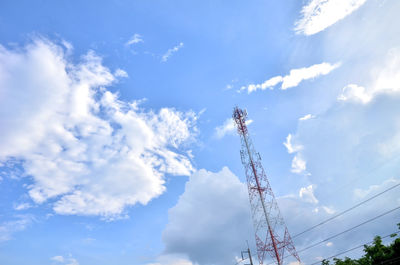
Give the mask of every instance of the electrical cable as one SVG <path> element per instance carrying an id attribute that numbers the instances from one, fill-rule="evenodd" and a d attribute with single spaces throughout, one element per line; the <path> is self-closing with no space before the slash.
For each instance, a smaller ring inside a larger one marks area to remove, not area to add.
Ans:
<path id="1" fill-rule="evenodd" d="M 363 225 L 373 221 L 390 213 L 396 210 L 400 209 L 400 206 L 397 207 L 392 209 L 381 214 L 361 223 L 357 225 L 347 229 L 341 232 L 331 236 L 323 240 L 306 247 L 296 252 L 298 253 L 303 252 L 307 250 L 323 243 L 337 237 Z M 291 257 L 290 256 L 292 255 L 288 255 L 283 258 Z M 266 265 L 273 264 L 275 263 L 270 263 Z"/>
<path id="2" fill-rule="evenodd" d="M 366 245 L 374 243 L 374 241 L 371 241 L 360 245 L 347 250 L 336 254 L 331 256 L 327 258 L 322 259 L 324 260 L 328 260 L 341 255 L 354 250 L 362 247 Z M 397 231 L 395 232 L 382 237 L 380 238 L 383 239 L 392 236 L 392 235 L 400 232 L 400 231 Z M 323 261 L 319 261 L 311 264 L 309 265 L 314 265 L 319 263 Z M 391 261 L 393 260 L 389 260 L 382 263 L 380 264 L 385 264 L 383 263 Z"/>
<path id="3" fill-rule="evenodd" d="M 338 236 L 348 232 L 363 225 L 375 220 L 392 212 L 396 210 L 400 209 L 400 206 L 385 212 L 368 220 L 361 223 L 355 226 L 345 230 L 339 233 L 329 237 L 321 241 L 311 245 L 301 250 L 297 251 L 299 253 L 309 249 L 327 241 L 328 241 Z"/>
<path id="4" fill-rule="evenodd" d="M 372 200 L 381 195 L 399 186 L 400 186 L 400 183 L 397 184 L 373 196 L 368 199 L 361 202 L 351 207 L 346 210 L 339 213 L 327 219 L 322 222 L 307 229 L 291 237 L 293 239 L 322 225 L 344 214 L 358 207 L 367 202 Z"/>

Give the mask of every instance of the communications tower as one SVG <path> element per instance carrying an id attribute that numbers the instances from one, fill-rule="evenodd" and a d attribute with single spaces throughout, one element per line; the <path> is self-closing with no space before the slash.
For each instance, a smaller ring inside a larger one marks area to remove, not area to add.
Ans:
<path id="1" fill-rule="evenodd" d="M 285 223 L 280 213 L 280 211 L 266 175 L 261 163 L 261 157 L 255 150 L 250 138 L 246 124 L 247 112 L 235 106 L 233 114 L 233 118 L 237 127 L 241 140 L 241 160 L 245 170 L 252 216 L 255 233 L 257 252 L 260 265 L 262 265 L 265 259 L 265 255 L 267 252 L 278 265 L 283 265 L 283 259 L 285 254 L 285 250 L 300 263 L 300 259 L 297 253 Z"/>

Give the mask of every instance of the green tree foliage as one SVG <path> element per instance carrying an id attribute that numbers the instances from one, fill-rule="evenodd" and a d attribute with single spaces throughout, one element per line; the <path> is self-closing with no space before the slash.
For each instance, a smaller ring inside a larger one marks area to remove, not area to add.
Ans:
<path id="1" fill-rule="evenodd" d="M 333 260 L 334 263 L 332 265 L 377 265 L 381 264 L 383 265 L 396 264 L 400 264 L 400 238 L 396 233 L 390 236 L 394 238 L 393 242 L 388 245 L 383 245 L 382 240 L 380 236 L 376 236 L 372 245 L 364 245 L 364 254 L 361 258 L 357 259 L 351 259 L 346 256 L 343 260 L 335 258 Z M 324 265 L 331 265 L 331 263 L 327 260 L 323 260 L 321 264 Z M 400 231 L 400 222 L 398 225 Z"/>

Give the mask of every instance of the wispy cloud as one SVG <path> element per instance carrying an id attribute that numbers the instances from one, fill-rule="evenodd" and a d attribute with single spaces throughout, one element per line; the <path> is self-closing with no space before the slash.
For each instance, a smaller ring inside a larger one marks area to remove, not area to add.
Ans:
<path id="1" fill-rule="evenodd" d="M 130 46 L 141 42 L 144 42 L 141 35 L 136 33 L 125 43 L 126 46 Z"/>
<path id="2" fill-rule="evenodd" d="M 308 114 L 298 119 L 301 121 L 303 121 L 315 118 L 315 116 L 311 114 Z"/>
<path id="3" fill-rule="evenodd" d="M 286 137 L 286 142 L 283 143 L 285 147 L 286 147 L 289 154 L 297 152 L 301 150 L 302 150 L 303 147 L 301 145 L 293 144 L 292 143 L 292 134 L 288 134 L 287 139 Z"/>
<path id="4" fill-rule="evenodd" d="M 162 56 L 161 60 L 162 62 L 166 62 L 171 56 L 182 48 L 183 48 L 184 44 L 183 42 L 180 42 L 178 45 L 170 49 Z"/>
<path id="5" fill-rule="evenodd" d="M 289 88 L 298 86 L 302 81 L 310 79 L 315 78 L 322 75 L 326 75 L 332 71 L 340 66 L 340 63 L 332 64 L 324 62 L 324 63 L 312 65 L 313 66 L 294 69 L 290 70 L 289 74 L 284 76 L 276 76 L 271 78 L 260 84 L 251 84 L 246 87 L 246 86 L 241 87 L 240 92 L 247 89 L 248 93 L 253 92 L 257 90 L 273 89 L 278 84 L 282 83 L 280 89 L 285 90 Z"/>
<path id="6" fill-rule="evenodd" d="M 303 7 L 301 11 L 302 16 L 295 24 L 295 30 L 298 34 L 311 35 L 315 34 L 324 30 L 335 23 L 349 15 L 363 5 L 367 1 L 365 0 L 311 0 L 308 4 Z"/>
<path id="7" fill-rule="evenodd" d="M 32 207 L 32 205 L 28 203 L 22 203 L 14 205 L 14 209 L 18 211 L 23 210 L 24 210 L 28 209 Z"/>
<path id="8" fill-rule="evenodd" d="M 30 215 L 17 215 L 11 220 L 5 221 L 1 223 L 0 224 L 0 242 L 6 241 L 12 239 L 12 235 L 17 232 L 20 231 L 25 230 L 34 220 L 34 218 Z"/>

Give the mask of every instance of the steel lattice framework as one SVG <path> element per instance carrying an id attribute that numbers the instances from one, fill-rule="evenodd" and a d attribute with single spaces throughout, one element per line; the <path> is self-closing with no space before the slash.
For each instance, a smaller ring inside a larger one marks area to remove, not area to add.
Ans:
<path id="1" fill-rule="evenodd" d="M 297 253 L 285 223 L 280 213 L 280 211 L 261 162 L 261 157 L 255 150 L 250 138 L 246 124 L 247 112 L 235 106 L 233 114 L 233 118 L 236 124 L 241 140 L 241 149 L 240 153 L 243 166 L 244 166 L 247 180 L 249 197 L 255 234 L 258 258 L 261 265 L 264 261 L 266 252 L 270 255 L 272 259 L 276 261 L 278 265 L 282 265 L 286 249 L 300 264 L 300 259 Z"/>

